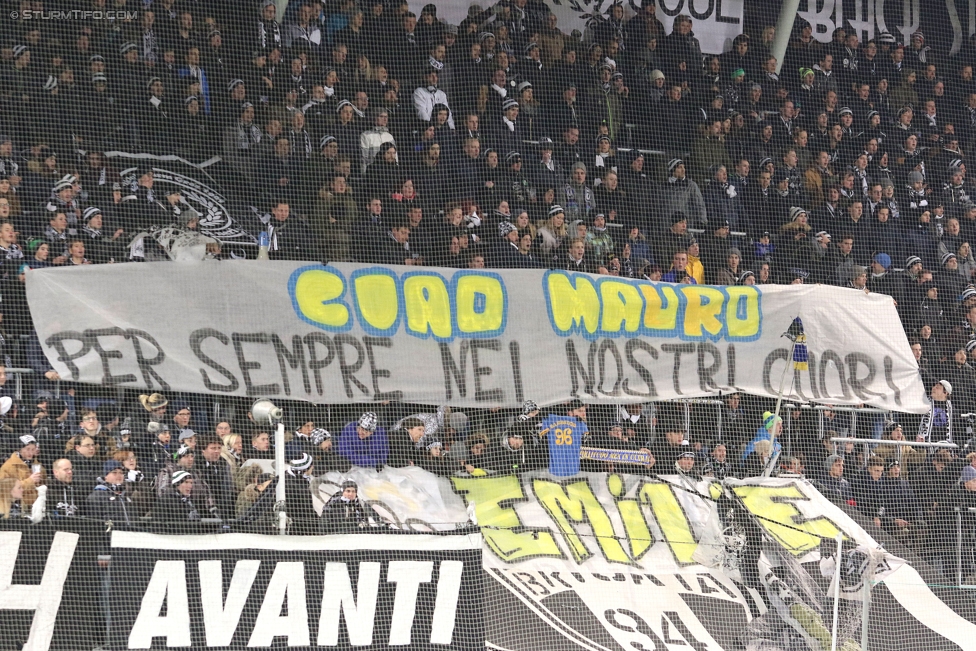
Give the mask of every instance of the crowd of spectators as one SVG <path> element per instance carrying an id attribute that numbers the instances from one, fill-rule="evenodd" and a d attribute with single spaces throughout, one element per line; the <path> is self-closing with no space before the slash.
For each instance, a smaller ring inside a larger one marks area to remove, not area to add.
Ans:
<path id="1" fill-rule="evenodd" d="M 807 476 L 826 496 L 859 509 L 870 523 L 916 547 L 924 538 L 926 554 L 934 554 L 954 544 L 955 506 L 976 506 L 976 452 L 941 449 L 934 453 L 907 445 L 905 431 L 927 417 L 903 424 L 887 418 L 854 420 L 848 412 L 787 406 L 782 417 L 768 411 L 769 401 L 731 393 L 718 404 L 687 406 L 682 403 L 586 405 L 578 401 L 545 409 L 528 400 L 520 410 L 440 408 L 433 412 L 406 405 L 376 405 L 376 411 L 355 412 L 352 405 L 326 410 L 296 403 L 288 408 L 285 442 L 287 511 L 296 534 L 388 525 L 356 497 L 357 485 L 333 480 L 339 490 L 316 509 L 311 481 L 335 470 L 340 478 L 354 468 L 377 470 L 418 466 L 436 475 L 477 477 L 547 469 L 561 475 L 578 471 L 621 472 L 637 475 L 676 475 L 691 481 L 762 476 Z M 207 521 L 272 531 L 275 487 L 273 429 L 257 425 L 242 408 L 236 418 L 215 421 L 211 404 L 200 410 L 193 402 L 156 393 L 140 395 L 130 406 L 90 397 L 76 418 L 65 401 L 41 394 L 32 411 L 8 397 L 0 397 L 5 450 L 0 472 L 0 519 L 91 518 L 121 526 L 191 527 Z M 580 446 L 621 452 L 620 461 L 580 460 Z M 837 436 L 863 440 L 865 444 L 832 442 Z"/>
<path id="2" fill-rule="evenodd" d="M 862 44 L 856 31 L 835 29 L 829 44 L 814 39 L 811 25 L 798 18 L 783 63 L 769 55 L 774 29 L 737 36 L 723 55 L 703 55 L 688 15 L 677 16 L 667 34 L 650 0 L 635 10 L 613 2 L 584 33 L 568 34 L 541 0 L 503 0 L 453 26 L 439 19 L 432 3 L 417 16 L 398 0 L 305 0 L 289 3 L 281 22 L 271 0 L 215 3 L 155 0 L 140 4 L 130 20 L 4 22 L 0 52 L 0 126 L 0 227 L 0 289 L 4 295 L 3 342 L 32 332 L 23 292 L 25 274 L 42 267 L 154 260 L 152 233 L 164 226 L 198 232 L 201 218 L 178 191 L 155 192 L 152 164 L 141 164 L 125 182 L 105 151 L 175 154 L 195 163 L 219 156 L 233 171 L 224 189 L 235 201 L 258 208 L 253 217 L 237 216 L 253 237 L 266 234 L 271 259 L 491 268 L 553 268 L 677 283 L 718 284 L 823 283 L 892 296 L 930 394 L 931 413 L 919 419 L 877 424 L 867 437 L 967 444 L 967 413 L 976 412 L 976 255 L 976 202 L 967 153 L 976 145 L 976 44 L 966 44 L 951 58 L 915 31 L 904 45 L 886 31 Z M 252 459 L 272 459 L 271 433 L 244 422 L 191 427 L 189 406 L 168 417 L 166 397 L 148 394 L 134 410 L 114 407 L 110 418 L 45 391 L 57 378 L 34 341 L 23 356 L 42 379 L 34 407 L 0 403 L 11 445 L 0 473 L 0 512 L 38 517 L 91 516 L 129 523 L 150 514 L 167 520 L 236 519 L 246 514 L 274 482 Z M 826 493 L 857 505 L 876 524 L 902 536 L 940 538 L 948 504 L 976 504 L 976 471 L 959 452 L 878 445 L 869 456 L 850 445 L 837 451 L 826 434 L 843 426 L 813 427 L 808 411 L 791 414 L 792 449 L 782 455 L 779 418 L 759 407 L 745 416 L 735 395 L 723 406 L 724 437 L 688 431 L 681 418 L 631 407 L 590 419 L 588 445 L 644 453 L 634 472 L 724 476 L 755 476 L 769 467 L 817 478 Z M 512 472 L 549 466 L 548 441 L 534 429 L 541 414 L 531 408 L 484 427 L 458 422 L 459 413 L 363 415 L 340 423 L 296 422 L 288 436 L 289 484 L 311 522 L 304 476 L 356 466 L 419 465 L 439 474 Z M 327 522 L 361 518 L 352 486 L 342 486 Z M 219 239 L 207 239 L 207 256 L 224 257 Z M 135 10 L 126 0 L 95 4 Z M 584 462 L 584 469 L 609 469 L 604 462 Z"/>

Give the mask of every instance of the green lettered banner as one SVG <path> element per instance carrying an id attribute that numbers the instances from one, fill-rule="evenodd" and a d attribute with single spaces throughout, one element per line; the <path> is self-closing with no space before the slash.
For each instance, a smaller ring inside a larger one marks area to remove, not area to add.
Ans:
<path id="1" fill-rule="evenodd" d="M 735 390 L 775 397 L 785 372 L 786 395 L 792 400 L 871 405 L 910 413 L 929 409 L 916 365 L 891 298 L 828 286 L 704 286 L 655 283 L 559 271 L 423 269 L 341 263 L 327 266 L 293 262 L 228 261 L 197 263 L 152 263 L 37 270 L 27 273 L 27 296 L 44 353 L 63 379 L 106 386 L 301 399 L 324 403 L 393 400 L 433 404 L 515 406 L 528 398 L 546 405 L 576 397 L 589 402 L 632 402 L 717 395 Z M 807 359 L 791 355 L 791 340 L 782 336 L 797 316 L 803 321 Z"/>

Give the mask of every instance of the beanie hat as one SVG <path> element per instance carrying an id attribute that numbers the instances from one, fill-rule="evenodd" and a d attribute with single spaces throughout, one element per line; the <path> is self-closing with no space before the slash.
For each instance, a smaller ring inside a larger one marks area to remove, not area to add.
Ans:
<path id="1" fill-rule="evenodd" d="M 376 430 L 378 426 L 378 420 L 377 415 L 373 412 L 364 412 L 358 420 L 358 426 L 368 431 L 372 432 Z"/>
<path id="2" fill-rule="evenodd" d="M 969 299 L 976 297 L 976 288 L 969 286 L 961 293 L 960 300 L 964 302 Z"/>
<path id="3" fill-rule="evenodd" d="M 307 453 L 303 453 L 301 456 L 295 459 L 289 460 L 289 468 L 296 471 L 303 471 L 309 469 L 313 463 L 313 457 Z"/>
<path id="4" fill-rule="evenodd" d="M 768 411 L 763 413 L 763 426 L 768 432 L 773 433 L 776 423 L 782 423 L 782 418 Z"/>
<path id="5" fill-rule="evenodd" d="M 172 474 L 171 479 L 171 485 L 175 487 L 179 485 L 184 481 L 188 479 L 192 479 L 192 474 L 184 470 L 178 470 Z"/>
<path id="6" fill-rule="evenodd" d="M 88 221 L 94 217 L 102 214 L 100 209 L 94 206 L 90 206 L 84 210 L 83 215 L 84 220 Z"/>
<path id="7" fill-rule="evenodd" d="M 944 388 L 947 394 L 952 394 L 952 387 L 951 383 L 947 380 L 942 379 L 937 384 L 941 384 Z"/>
<path id="8" fill-rule="evenodd" d="M 111 472 L 116 469 L 123 469 L 123 466 L 120 462 L 113 459 L 106 461 L 103 465 L 103 476 L 107 475 Z"/>
<path id="9" fill-rule="evenodd" d="M 499 222 L 498 228 L 499 236 L 502 238 L 504 238 L 509 234 L 518 230 L 516 226 L 510 222 L 506 221 Z"/>
<path id="10" fill-rule="evenodd" d="M 941 259 L 941 263 L 943 266 L 947 264 L 947 262 L 951 260 L 956 258 L 956 254 L 949 252 L 948 252 L 943 255 Z"/>
<path id="11" fill-rule="evenodd" d="M 679 158 L 673 158 L 668 163 L 668 173 L 673 175 L 674 171 L 679 165 L 683 165 L 684 161 Z"/>
<path id="12" fill-rule="evenodd" d="M 512 108 L 516 108 L 520 107 L 519 102 L 512 98 L 507 98 L 502 104 L 502 108 L 504 112 Z"/>
<path id="13" fill-rule="evenodd" d="M 796 221 L 802 215 L 806 215 L 807 213 L 805 209 L 797 206 L 790 207 L 789 213 L 791 221 Z"/>
<path id="14" fill-rule="evenodd" d="M 558 214 L 564 214 L 565 212 L 562 206 L 558 205 L 559 204 L 555 204 L 548 210 L 548 217 L 552 217 Z"/>
<path id="15" fill-rule="evenodd" d="M 824 462 L 825 471 L 829 472 L 836 461 L 843 460 L 843 457 L 836 454 L 834 454 L 827 457 Z"/>
<path id="16" fill-rule="evenodd" d="M 885 269 L 890 268 L 891 264 L 891 259 L 889 255 L 885 253 L 879 253 L 874 256 L 872 260 L 876 263 L 880 265 Z"/>
<path id="17" fill-rule="evenodd" d="M 915 264 L 923 262 L 920 257 L 913 255 L 907 258 L 905 264 L 906 268 L 913 266 Z"/>

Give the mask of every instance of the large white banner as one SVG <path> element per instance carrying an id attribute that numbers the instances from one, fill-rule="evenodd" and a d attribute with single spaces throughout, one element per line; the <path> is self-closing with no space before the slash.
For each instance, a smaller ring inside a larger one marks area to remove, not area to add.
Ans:
<path id="1" fill-rule="evenodd" d="M 917 367 L 890 296 L 828 286 L 704 286 L 634 281 L 613 277 L 540 270 L 458 270 L 340 263 L 328 266 L 296 262 L 228 261 L 192 263 L 164 262 L 34 270 L 27 274 L 28 300 L 44 353 L 63 379 L 106 386 L 301 399 L 322 403 L 387 400 L 463 406 L 518 406 L 525 398 L 549 405 L 577 397 L 588 402 L 633 402 L 718 395 L 735 391 L 775 397 L 785 376 L 785 394 L 790 400 L 861 404 L 920 414 L 929 408 Z M 792 341 L 783 335 L 798 316 L 804 327 L 806 357 L 791 354 Z"/>
<path id="2" fill-rule="evenodd" d="M 656 16 L 663 24 L 667 33 L 671 32 L 673 20 L 680 14 L 692 17 L 694 34 L 699 40 L 703 53 L 719 54 L 730 49 L 732 40 L 743 31 L 744 0 L 657 0 Z M 602 0 L 545 0 L 545 4 L 558 18 L 558 28 L 568 35 L 574 28 L 582 31 L 584 41 L 588 40 L 587 25 L 592 24 L 593 14 L 603 15 L 613 3 Z M 466 0 L 442 0 L 436 3 L 438 20 L 457 25 L 468 16 L 469 7 L 476 4 L 486 10 L 495 6 L 495 2 L 477 3 Z M 634 14 L 641 3 L 637 0 L 625 2 L 625 20 Z M 409 0 L 411 10 L 419 16 L 423 7 L 429 3 L 424 0 Z M 491 30 L 490 22 L 481 27 Z"/>
<path id="3" fill-rule="evenodd" d="M 417 467 L 400 469 L 355 469 L 348 474 L 331 473 L 314 479 L 311 486 L 319 507 L 347 478 L 358 482 L 360 498 L 374 511 L 376 520 L 397 529 L 444 531 L 471 520 L 480 526 L 485 543 L 483 562 L 490 578 L 485 593 L 492 616 L 486 617 L 488 648 L 510 651 L 531 651 L 544 639 L 548 648 L 605 650 L 642 649 L 804 649 L 823 651 L 830 648 L 830 612 L 826 598 L 833 565 L 820 566 L 822 541 L 832 550 L 837 533 L 843 534 L 848 546 L 873 557 L 874 625 L 904 627 L 898 637 L 872 633 L 871 648 L 889 651 L 907 648 L 904 639 L 918 640 L 918 648 L 972 648 L 976 627 L 935 596 L 912 566 L 886 551 L 861 526 L 800 476 L 726 481 L 725 488 L 769 543 L 749 535 L 743 548 L 735 545 L 736 527 L 727 527 L 729 501 L 718 503 L 723 490 L 708 478 L 698 481 L 678 476 L 644 477 L 623 474 L 581 473 L 569 479 L 545 473 L 439 478 Z M 841 595 L 850 604 L 841 612 L 860 617 L 863 582 L 846 572 Z M 859 619 L 852 631 L 841 628 L 842 636 L 860 640 Z M 805 592 L 803 579 L 816 583 Z"/>

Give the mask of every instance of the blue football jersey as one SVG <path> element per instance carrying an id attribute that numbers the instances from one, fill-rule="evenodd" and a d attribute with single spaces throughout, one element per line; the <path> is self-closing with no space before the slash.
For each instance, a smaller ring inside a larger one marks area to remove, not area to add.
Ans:
<path id="1" fill-rule="evenodd" d="M 542 431 L 546 432 L 549 446 L 549 472 L 557 476 L 570 476 L 580 473 L 580 450 L 584 437 L 588 432 L 587 424 L 572 416 L 552 415 L 548 416 L 541 424 Z"/>

